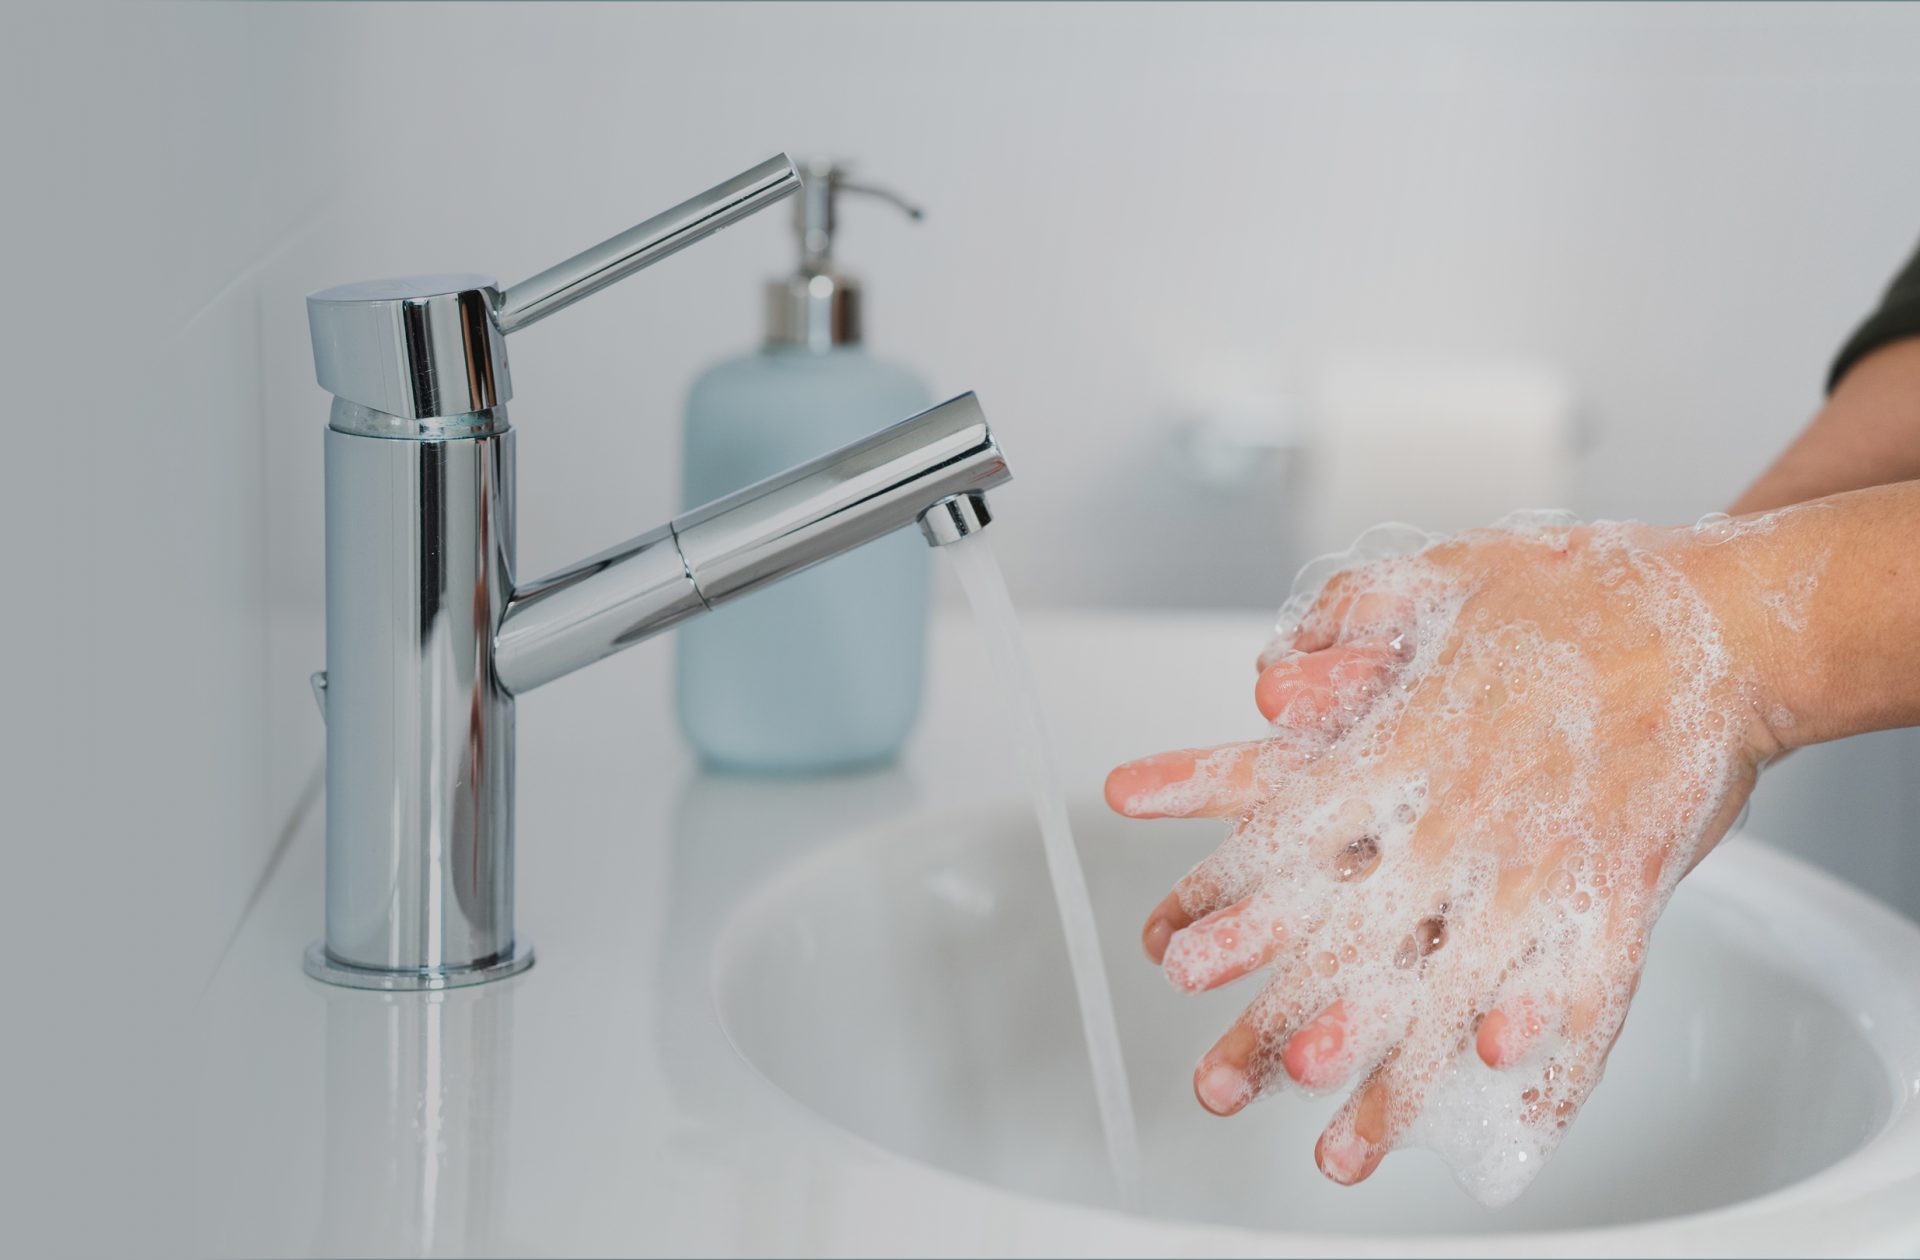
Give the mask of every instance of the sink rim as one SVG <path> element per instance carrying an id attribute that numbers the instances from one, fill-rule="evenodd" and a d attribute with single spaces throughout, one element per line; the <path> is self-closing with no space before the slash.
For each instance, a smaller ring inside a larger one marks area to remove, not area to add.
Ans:
<path id="1" fill-rule="evenodd" d="M 1920 989 L 1874 984 L 1908 960 L 1908 971 L 1920 976 L 1920 926 L 1866 892 L 1745 832 L 1731 834 L 1687 881 L 1773 928 L 1741 943 L 1769 965 L 1797 978 L 1853 1017 L 1853 1028 L 1886 1072 L 1890 1107 L 1881 1125 L 1848 1154 L 1797 1181 L 1732 1204 L 1627 1223 L 1507 1232 L 1401 1233 L 1291 1231 L 1182 1216 L 1140 1213 L 1047 1195 L 944 1166 L 868 1137 L 808 1103 L 769 1075 L 737 1037 L 725 993 L 754 932 L 796 890 L 870 845 L 895 843 L 902 831 L 1030 828 L 1030 806 L 1008 798 L 956 806 L 921 808 L 850 831 L 768 874 L 731 906 L 710 939 L 708 980 L 715 1021 L 739 1062 L 795 1112 L 874 1154 L 974 1192 L 1004 1197 L 1059 1214 L 1089 1213 L 1142 1232 L 1142 1240 L 1207 1237 L 1266 1247 L 1276 1243 L 1328 1253 L 1536 1254 L 1577 1245 L 1597 1253 L 1639 1254 L 1652 1243 L 1668 1247 L 1690 1240 L 1721 1252 L 1746 1241 L 1813 1255 L 1854 1248 L 1920 1250 Z M 1799 949 L 1786 942 L 1786 921 L 1820 930 L 1802 935 Z M 1834 972 L 1817 963 L 1837 956 L 1866 964 Z M 1075 816 L 1103 807 L 1086 796 L 1068 801 Z"/>

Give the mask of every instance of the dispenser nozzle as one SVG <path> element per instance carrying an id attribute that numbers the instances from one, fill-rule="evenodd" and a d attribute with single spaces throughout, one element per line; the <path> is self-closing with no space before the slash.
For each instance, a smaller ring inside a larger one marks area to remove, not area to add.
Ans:
<path id="1" fill-rule="evenodd" d="M 830 273 L 833 235 L 837 227 L 837 198 L 844 193 L 871 196 L 895 206 L 915 222 L 924 218 L 924 210 L 899 194 L 876 185 L 855 182 L 848 178 L 848 163 L 829 160 L 816 160 L 800 164 L 801 196 L 795 201 L 794 224 L 802 255 L 801 272 L 807 276 Z"/>
<path id="2" fill-rule="evenodd" d="M 897 208 L 915 222 L 926 217 L 923 209 L 890 189 L 849 179 L 847 163 L 816 159 L 799 165 L 801 192 L 795 203 L 794 224 L 800 255 L 798 270 L 789 278 L 771 283 L 767 293 L 768 343 L 775 346 L 801 346 L 817 352 L 861 341 L 859 283 L 834 269 L 833 252 L 838 197 L 843 193 L 875 197 Z"/>

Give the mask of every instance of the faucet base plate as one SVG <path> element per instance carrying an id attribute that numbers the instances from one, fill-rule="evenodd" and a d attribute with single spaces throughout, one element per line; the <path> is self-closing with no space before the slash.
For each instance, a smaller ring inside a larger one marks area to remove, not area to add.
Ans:
<path id="1" fill-rule="evenodd" d="M 534 951 L 529 940 L 519 937 L 505 954 L 482 966 L 402 970 L 368 968 L 344 962 L 334 957 L 326 950 L 324 940 L 315 940 L 304 953 L 303 968 L 308 976 L 326 983 L 350 988 L 396 992 L 438 991 L 481 984 L 515 975 L 529 968 L 534 963 Z"/>

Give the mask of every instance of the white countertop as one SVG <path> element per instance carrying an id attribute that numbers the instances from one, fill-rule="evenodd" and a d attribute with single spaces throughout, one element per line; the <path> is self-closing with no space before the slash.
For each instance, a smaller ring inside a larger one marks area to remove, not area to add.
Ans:
<path id="1" fill-rule="evenodd" d="M 301 975 L 300 955 L 322 924 L 322 831 L 317 807 L 304 820 L 202 1000 L 197 1140 L 196 1249 L 214 1254 L 888 1253 L 1261 1251 L 1261 1235 L 1219 1226 L 1137 1218 L 1027 1197 L 916 1164 L 830 1127 L 764 1080 L 734 1052 L 717 1023 L 709 983 L 712 934 L 731 907 L 783 867 L 852 830 L 937 805 L 1019 800 L 1019 785 L 971 619 L 951 613 L 936 618 L 925 712 L 901 763 L 888 771 L 828 779 L 746 779 L 699 773 L 672 726 L 669 645 L 648 644 L 534 693 L 520 703 L 517 922 L 538 953 L 524 977 L 435 997 L 332 990 Z M 1260 615 L 1099 614 L 1029 617 L 1028 632 L 1072 795 L 1094 796 L 1106 768 L 1129 755 L 1256 734 L 1251 665 L 1270 623 Z M 1137 697 L 1181 694 L 1178 720 L 1145 722 Z M 1192 645 L 1190 658 L 1167 659 L 1170 640 Z"/>

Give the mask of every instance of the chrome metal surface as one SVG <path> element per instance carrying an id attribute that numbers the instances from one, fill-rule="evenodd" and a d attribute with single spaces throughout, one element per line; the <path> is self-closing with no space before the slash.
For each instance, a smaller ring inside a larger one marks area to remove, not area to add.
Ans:
<path id="1" fill-rule="evenodd" d="M 307 973 L 332 984 L 386 990 L 436 990 L 478 983 L 525 969 L 533 955 L 513 923 L 514 697 L 730 599 L 909 524 L 941 501 L 981 492 L 1009 479 L 1006 464 L 971 393 L 959 397 L 840 450 L 715 502 L 541 580 L 515 585 L 514 437 L 504 404 L 508 388 L 501 333 L 541 318 L 794 189 L 792 165 L 779 157 L 501 295 L 485 277 L 446 277 L 343 286 L 309 298 L 317 374 L 335 396 L 325 437 L 327 657 L 312 683 L 326 723 L 326 933 L 307 955 Z"/>
<path id="2" fill-rule="evenodd" d="M 948 498 L 928 509 L 919 518 L 920 529 L 930 545 L 941 546 L 956 542 L 985 528 L 993 520 L 985 496 L 977 492 Z"/>
<path id="3" fill-rule="evenodd" d="M 851 278 L 824 273 L 811 275 L 800 274 L 768 283 L 765 290 L 766 344 L 770 346 L 802 347 L 818 354 L 836 346 L 859 344 L 863 339 L 859 283 Z"/>
<path id="4" fill-rule="evenodd" d="M 671 524 L 692 581 L 708 604 L 716 605 L 915 522 L 926 508 L 953 495 L 990 489 L 1010 480 L 1010 473 L 975 396 L 967 392 L 867 438 L 678 517 Z"/>
<path id="5" fill-rule="evenodd" d="M 504 337 L 607 286 L 800 189 L 800 179 L 790 160 L 783 153 L 504 291 L 491 276 L 475 274 L 424 275 L 345 284 L 311 294 L 307 301 L 317 380 L 337 398 L 395 422 L 396 430 L 375 436 L 438 439 L 462 435 L 451 432 L 406 432 L 404 421 L 482 414 L 509 401 L 512 394 Z"/>
<path id="6" fill-rule="evenodd" d="M 769 283 L 765 292 L 768 345 L 799 346 L 818 352 L 862 340 L 861 289 L 858 281 L 835 271 L 832 256 L 839 198 L 846 194 L 869 196 L 888 202 L 917 222 L 925 211 L 888 189 L 849 180 L 846 163 L 814 160 L 801 164 L 802 193 L 795 201 L 793 222 L 801 259 L 794 275 Z"/>
<path id="7" fill-rule="evenodd" d="M 396 441 L 328 430 L 325 435 L 327 608 L 326 949 L 338 966 L 425 976 L 461 973 L 513 957 L 513 699 L 493 672 L 494 634 L 509 597 L 514 550 L 513 433 L 444 441 Z"/>
<path id="8" fill-rule="evenodd" d="M 348 988 L 389 992 L 433 992 L 481 984 L 519 974 L 534 965 L 535 957 L 532 943 L 522 938 L 511 943 L 505 954 L 476 965 L 410 969 L 371 968 L 343 962 L 332 955 L 323 939 L 311 942 L 303 957 L 303 970 L 309 976 L 322 982 Z"/>
<path id="9" fill-rule="evenodd" d="M 503 291 L 495 314 L 500 331 L 509 333 L 543 318 L 607 286 L 800 189 L 800 178 L 789 158 L 782 153 L 618 235 Z"/>
<path id="10" fill-rule="evenodd" d="M 505 432 L 509 426 L 504 406 L 477 411 L 418 417 L 405 417 L 382 412 L 336 396 L 330 409 L 329 428 L 344 433 L 377 438 L 426 441 L 485 437 Z"/>
<path id="11" fill-rule="evenodd" d="M 405 277 L 341 285 L 308 295 L 307 302 L 316 378 L 332 394 L 384 414 L 408 419 L 482 411 L 510 400 L 511 388 L 501 333 L 491 314 L 499 296 L 490 276 L 458 274 Z"/>
<path id="12" fill-rule="evenodd" d="M 663 525 L 603 553 L 516 590 L 505 615 L 496 643 L 496 670 L 505 688 L 517 695 L 668 628 L 708 608 L 688 574 L 670 527 Z"/>
<path id="13" fill-rule="evenodd" d="M 504 688 L 517 695 L 658 633 L 700 612 L 914 522 L 931 505 L 961 493 L 982 491 L 1009 480 L 1006 465 L 973 394 L 963 395 L 829 454 L 704 506 L 608 551 L 514 591 L 496 643 L 495 670 Z"/>

